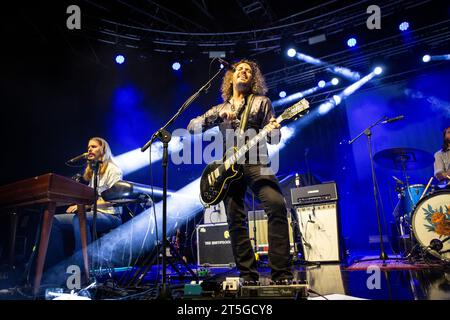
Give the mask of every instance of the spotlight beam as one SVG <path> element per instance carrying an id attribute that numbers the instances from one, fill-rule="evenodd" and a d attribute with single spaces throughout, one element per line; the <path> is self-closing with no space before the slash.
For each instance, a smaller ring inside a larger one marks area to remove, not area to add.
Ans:
<path id="1" fill-rule="evenodd" d="M 340 75 L 348 79 L 348 80 L 355 81 L 359 80 L 361 77 L 359 73 L 350 70 L 350 69 L 343 67 L 333 65 L 316 58 L 297 52 L 295 56 L 298 60 L 306 62 L 317 66 L 321 66 L 326 67 L 326 70 L 333 73 L 337 75 Z"/>
<path id="2" fill-rule="evenodd" d="M 450 60 L 450 54 L 447 54 L 443 55 L 432 55 L 434 56 L 429 55 L 425 55 L 423 59 L 424 62 L 433 61 L 439 61 L 446 60 Z M 425 61 L 426 60 L 428 61 Z"/>
<path id="3" fill-rule="evenodd" d="M 273 107 L 276 108 L 301 99 L 314 93 L 320 90 L 333 86 L 337 85 L 340 81 L 336 78 L 335 78 L 330 81 L 324 83 L 326 84 L 321 87 L 322 86 L 316 86 L 306 90 L 292 94 L 288 96 L 281 99 L 276 100 L 272 102 Z"/>
<path id="4" fill-rule="evenodd" d="M 375 70 L 370 73 L 354 83 L 347 87 L 339 94 L 334 96 L 323 103 L 316 109 L 319 114 L 323 115 L 327 113 L 336 106 L 340 104 L 342 100 L 346 99 L 346 98 L 352 94 L 366 83 L 374 78 L 377 74 Z"/>

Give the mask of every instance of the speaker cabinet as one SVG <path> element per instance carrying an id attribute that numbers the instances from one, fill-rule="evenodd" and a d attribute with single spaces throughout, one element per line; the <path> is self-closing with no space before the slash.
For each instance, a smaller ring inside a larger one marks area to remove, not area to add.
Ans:
<path id="1" fill-rule="evenodd" d="M 197 257 L 198 265 L 205 266 L 222 267 L 235 265 L 231 244 L 231 240 L 229 238 L 228 223 L 219 223 L 217 224 L 208 224 L 198 225 L 196 230 L 197 234 Z"/>
<path id="2" fill-rule="evenodd" d="M 302 238 L 303 245 L 305 253 L 305 260 L 312 262 L 340 262 L 339 229 L 337 206 L 337 202 L 328 202 L 330 203 L 313 204 L 296 207 L 298 223 Z"/>
<path id="3" fill-rule="evenodd" d="M 249 236 L 251 240 L 252 247 L 255 248 L 254 226 L 256 223 L 256 235 L 257 253 L 262 255 L 267 254 L 269 249 L 268 234 L 268 221 L 267 216 L 264 210 L 258 210 L 254 211 L 248 211 L 248 224 Z M 288 214 L 289 234 L 291 253 L 293 252 L 294 245 L 293 236 L 293 232 L 291 226 L 291 218 Z"/>

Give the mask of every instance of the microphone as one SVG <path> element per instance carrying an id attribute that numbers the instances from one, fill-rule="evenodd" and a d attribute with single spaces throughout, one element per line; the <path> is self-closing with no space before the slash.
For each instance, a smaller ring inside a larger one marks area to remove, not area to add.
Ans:
<path id="1" fill-rule="evenodd" d="M 232 64 L 224 60 L 219 57 L 217 57 L 218 61 L 227 69 L 232 71 L 235 72 L 235 69 Z"/>
<path id="2" fill-rule="evenodd" d="M 404 117 L 404 115 L 402 115 L 392 118 L 388 118 L 385 120 L 380 123 L 383 123 L 384 124 L 397 121 L 400 120 L 402 120 Z"/>
<path id="3" fill-rule="evenodd" d="M 66 163 L 70 163 L 69 164 L 77 162 L 83 159 L 86 159 L 88 155 L 88 153 L 86 152 L 73 158 L 67 161 Z"/>
<path id="4" fill-rule="evenodd" d="M 76 174 L 75 175 L 71 177 L 71 179 L 77 182 L 81 182 L 80 181 L 83 176 L 82 174 L 78 173 Z"/>

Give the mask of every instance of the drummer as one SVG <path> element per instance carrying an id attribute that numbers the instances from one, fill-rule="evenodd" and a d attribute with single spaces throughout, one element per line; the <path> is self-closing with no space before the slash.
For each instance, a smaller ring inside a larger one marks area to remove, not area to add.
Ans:
<path id="1" fill-rule="evenodd" d="M 447 189 L 450 187 L 450 125 L 444 129 L 443 134 L 443 144 L 441 150 L 437 151 L 434 156 L 435 159 L 434 164 L 434 174 L 437 179 L 442 182 L 446 182 Z"/>

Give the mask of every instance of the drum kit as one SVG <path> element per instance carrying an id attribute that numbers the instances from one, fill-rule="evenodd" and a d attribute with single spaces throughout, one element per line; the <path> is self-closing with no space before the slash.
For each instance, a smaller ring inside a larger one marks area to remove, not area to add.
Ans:
<path id="1" fill-rule="evenodd" d="M 393 148 L 383 150 L 375 154 L 374 159 L 380 166 L 390 169 L 401 171 L 404 181 L 394 176 L 393 177 L 396 182 L 396 186 L 395 190 L 399 200 L 394 210 L 394 214 L 400 235 L 402 239 L 410 239 L 410 245 L 405 245 L 403 249 L 406 256 L 411 256 L 413 249 L 418 247 L 429 254 L 446 263 L 450 263 L 450 189 L 441 189 L 435 185 L 431 185 L 433 178 L 430 179 L 426 185 L 422 184 L 410 184 L 408 172 L 412 170 L 416 170 L 425 168 L 433 164 L 434 158 L 430 153 L 418 149 L 410 148 Z"/>

